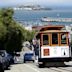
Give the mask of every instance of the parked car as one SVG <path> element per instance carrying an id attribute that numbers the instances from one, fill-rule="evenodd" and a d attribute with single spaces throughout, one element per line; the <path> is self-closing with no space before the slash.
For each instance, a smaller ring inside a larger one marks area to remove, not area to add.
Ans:
<path id="1" fill-rule="evenodd" d="M 27 61 L 33 61 L 34 63 L 34 53 L 32 52 L 26 52 L 24 55 L 24 63 Z"/>
<path id="2" fill-rule="evenodd" d="M 14 57 L 10 54 L 8 54 L 7 57 L 9 61 L 9 64 L 14 64 Z"/>
<path id="3" fill-rule="evenodd" d="M 2 63 L 2 57 L 0 55 L 0 72 L 4 72 L 3 64 Z"/>
<path id="4" fill-rule="evenodd" d="M 16 64 L 23 63 L 22 60 L 22 58 L 20 52 L 17 52 L 14 57 L 14 63 Z"/>
<path id="5" fill-rule="evenodd" d="M 0 55 L 2 60 L 1 61 L 2 64 L 4 69 L 8 69 L 9 65 L 10 66 L 9 62 L 9 58 L 7 56 L 7 52 L 4 50 L 0 50 Z"/>

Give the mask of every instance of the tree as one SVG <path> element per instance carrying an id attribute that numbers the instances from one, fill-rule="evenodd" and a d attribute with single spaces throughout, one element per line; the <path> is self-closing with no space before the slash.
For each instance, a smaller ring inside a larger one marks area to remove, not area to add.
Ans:
<path id="1" fill-rule="evenodd" d="M 5 38 L 5 36 L 7 32 L 7 30 L 5 26 L 0 22 L 0 39 L 3 38 Z"/>
<path id="2" fill-rule="evenodd" d="M 4 9 L 0 10 L 0 49 L 6 49 L 7 51 L 7 52 L 11 53 L 19 51 L 22 49 L 22 45 L 23 41 L 30 41 L 31 43 L 31 39 L 32 40 L 35 33 L 35 31 L 30 31 L 26 30 L 21 26 L 20 25 L 20 24 L 16 22 L 13 18 L 13 13 L 14 13 L 13 9 L 9 8 L 8 9 Z"/>
<path id="3" fill-rule="evenodd" d="M 2 8 L 4 9 L 0 10 L 0 18 L 2 22 L 4 25 L 8 25 L 14 21 L 13 18 L 13 13 L 14 13 L 13 9 L 10 8 L 6 9 Z"/>
<path id="4" fill-rule="evenodd" d="M 0 22 L 0 49 L 4 49 L 4 44 L 5 38 L 7 31 L 6 27 Z"/>
<path id="5" fill-rule="evenodd" d="M 28 41 L 31 42 L 34 36 L 35 32 L 35 31 L 24 30 L 24 35 L 23 33 L 24 39 L 24 41 Z"/>
<path id="6" fill-rule="evenodd" d="M 13 14 L 14 13 L 12 9 L 8 8 L 8 9 L 2 9 L 2 10 L 0 10 L 0 21 L 2 23 L 2 26 L 4 28 L 4 31 L 3 31 L 4 33 L 3 33 L 4 35 L 2 35 L 2 38 L 1 35 L 0 36 L 1 37 L 1 43 L 0 43 L 2 48 L 3 47 L 2 49 L 6 49 L 8 52 L 20 51 L 22 47 L 22 41 L 23 41 L 23 34 L 22 34 L 22 31 L 20 25 L 18 25 L 18 23 L 16 21 L 14 21 L 14 19 L 13 19 Z M 3 36 L 6 38 L 3 40 Z M 0 33 L 0 34 L 2 34 L 2 33 Z M 1 32 L 1 31 L 0 31 Z"/>

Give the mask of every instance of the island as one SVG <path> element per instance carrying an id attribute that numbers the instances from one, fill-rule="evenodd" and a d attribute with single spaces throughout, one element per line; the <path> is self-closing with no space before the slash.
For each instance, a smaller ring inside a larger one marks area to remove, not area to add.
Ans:
<path id="1" fill-rule="evenodd" d="M 50 8 L 46 7 L 42 7 L 39 5 L 22 5 L 20 6 L 12 8 L 15 10 L 53 10 Z"/>

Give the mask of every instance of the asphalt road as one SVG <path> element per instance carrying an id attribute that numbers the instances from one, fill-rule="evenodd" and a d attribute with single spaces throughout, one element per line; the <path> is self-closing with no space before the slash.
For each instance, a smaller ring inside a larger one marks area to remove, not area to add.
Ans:
<path id="1" fill-rule="evenodd" d="M 64 67 L 50 67 L 38 68 L 37 63 L 35 63 L 29 62 L 31 63 L 27 62 L 29 63 L 20 64 L 16 64 L 11 66 L 10 69 L 11 70 L 5 70 L 5 72 L 72 72 L 72 62 L 68 62 L 64 64 L 68 65 Z"/>

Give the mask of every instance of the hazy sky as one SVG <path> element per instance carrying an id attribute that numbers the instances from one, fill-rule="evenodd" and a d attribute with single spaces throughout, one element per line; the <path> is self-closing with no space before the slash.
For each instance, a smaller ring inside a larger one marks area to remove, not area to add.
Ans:
<path id="1" fill-rule="evenodd" d="M 28 4 L 36 4 L 49 6 L 72 6 L 72 0 L 0 0 L 0 7 L 4 6 L 2 7 L 6 6 L 4 7 L 8 6 L 19 5 L 23 4 L 21 5 L 25 4 L 23 5 Z"/>

